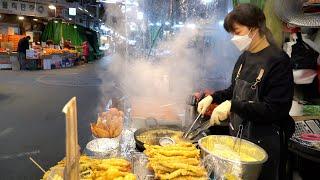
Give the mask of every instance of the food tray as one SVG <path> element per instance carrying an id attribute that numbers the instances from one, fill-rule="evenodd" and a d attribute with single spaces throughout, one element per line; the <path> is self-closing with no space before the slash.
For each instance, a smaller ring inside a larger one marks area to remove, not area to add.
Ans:
<path id="1" fill-rule="evenodd" d="M 119 141 L 116 140 L 111 138 L 98 138 L 89 142 L 86 146 L 86 147 L 85 151 L 87 155 L 92 156 L 98 158 L 104 158 L 117 157 L 119 154 Z"/>

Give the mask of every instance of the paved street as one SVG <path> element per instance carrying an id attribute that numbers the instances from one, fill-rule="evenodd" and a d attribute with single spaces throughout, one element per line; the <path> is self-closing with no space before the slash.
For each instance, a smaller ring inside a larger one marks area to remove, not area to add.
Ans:
<path id="1" fill-rule="evenodd" d="M 95 121 L 101 100 L 111 97 L 113 90 L 112 76 L 106 70 L 109 60 L 105 58 L 94 63 L 76 67 L 69 69 L 65 69 L 42 71 L 27 71 L 23 72 L 5 71 L 0 71 L 0 175 L 0 179 L 40 179 L 43 173 L 29 160 L 30 155 L 46 170 L 64 157 L 65 151 L 65 126 L 64 115 L 61 111 L 65 103 L 75 95 L 78 101 L 78 120 L 79 142 L 82 149 L 91 137 L 89 126 L 90 121 Z M 111 83 L 104 83 L 104 90 L 107 97 L 101 95 L 101 91 L 102 81 L 100 75 L 104 73 L 104 80 Z"/>

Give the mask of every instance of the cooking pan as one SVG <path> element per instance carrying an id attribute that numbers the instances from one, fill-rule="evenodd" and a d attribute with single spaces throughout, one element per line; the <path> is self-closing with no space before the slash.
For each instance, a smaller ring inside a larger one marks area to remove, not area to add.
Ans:
<path id="1" fill-rule="evenodd" d="M 134 132 L 134 137 L 136 144 L 136 146 L 137 150 L 141 151 L 141 152 L 145 150 L 144 145 L 144 143 L 139 140 L 138 139 L 137 137 L 143 133 L 151 130 L 164 129 L 180 131 L 182 131 L 184 130 L 180 127 L 176 125 L 160 125 L 158 124 L 156 119 L 152 118 L 147 118 L 146 121 L 146 128 L 141 128 L 139 129 Z M 156 137 L 156 139 L 159 139 L 163 137 L 170 137 L 170 134 L 161 134 L 161 135 Z M 151 125 L 147 123 L 151 121 L 153 121 L 156 123 L 153 125 Z M 158 145 L 160 144 L 155 144 Z"/>

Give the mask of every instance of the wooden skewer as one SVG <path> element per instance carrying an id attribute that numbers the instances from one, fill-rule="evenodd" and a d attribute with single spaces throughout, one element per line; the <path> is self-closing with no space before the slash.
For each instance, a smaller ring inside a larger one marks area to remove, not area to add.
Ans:
<path id="1" fill-rule="evenodd" d="M 44 173 L 46 172 L 35 160 L 31 157 L 28 158 Z"/>

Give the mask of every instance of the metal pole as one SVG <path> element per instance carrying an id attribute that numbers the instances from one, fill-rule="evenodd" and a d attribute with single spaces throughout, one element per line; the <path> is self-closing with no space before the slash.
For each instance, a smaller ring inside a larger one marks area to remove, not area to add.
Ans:
<path id="1" fill-rule="evenodd" d="M 129 55 L 128 52 L 128 38 L 129 40 L 127 25 L 127 19 L 128 21 L 127 14 L 127 0 L 125 0 L 125 24 L 124 22 L 125 30 L 125 38 L 126 36 L 125 43 L 125 57 L 124 68 L 125 80 L 126 78 L 127 72 L 126 72 L 128 69 L 127 65 L 128 66 Z"/>

